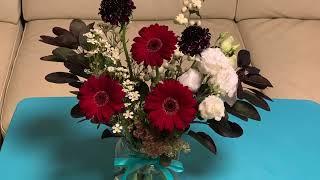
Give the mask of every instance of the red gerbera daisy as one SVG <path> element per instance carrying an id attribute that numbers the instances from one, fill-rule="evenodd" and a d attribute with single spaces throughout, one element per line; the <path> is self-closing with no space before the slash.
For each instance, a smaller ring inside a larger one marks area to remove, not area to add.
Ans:
<path id="1" fill-rule="evenodd" d="M 132 46 L 131 52 L 132 52 L 133 59 L 139 63 L 143 62 L 145 66 L 146 65 L 155 66 L 161 66 L 164 59 L 170 60 L 176 48 L 177 38 L 172 30 L 170 32 L 168 26 L 161 26 L 156 24 L 148 27 L 142 28 L 139 32 L 140 37 L 133 38 L 135 43 Z"/>
<path id="2" fill-rule="evenodd" d="M 86 118 L 92 119 L 92 122 L 97 123 L 107 124 L 109 121 L 111 116 L 116 113 L 120 112 L 124 106 L 123 100 L 126 94 L 122 90 L 122 86 L 116 81 L 107 76 L 102 76 L 98 77 L 92 76 L 84 83 L 80 90 L 78 98 L 81 111 L 85 114 Z"/>
<path id="3" fill-rule="evenodd" d="M 196 114 L 196 101 L 193 97 L 192 92 L 186 87 L 181 84 L 175 80 L 167 80 L 162 83 L 159 83 L 149 94 L 146 99 L 145 105 L 145 109 L 148 114 L 148 118 L 151 123 L 155 127 L 162 131 L 166 131 L 170 133 L 175 130 L 182 131 L 186 129 L 194 119 Z"/>

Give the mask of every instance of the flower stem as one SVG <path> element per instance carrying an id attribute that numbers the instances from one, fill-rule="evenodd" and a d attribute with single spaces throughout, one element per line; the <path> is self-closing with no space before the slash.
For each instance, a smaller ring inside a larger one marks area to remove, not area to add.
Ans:
<path id="1" fill-rule="evenodd" d="M 131 79 L 133 78 L 133 74 L 131 61 L 128 51 L 126 41 L 126 32 L 127 30 L 126 25 L 121 25 L 121 39 L 122 43 L 126 58 L 127 64 L 129 70 L 130 78 Z"/>

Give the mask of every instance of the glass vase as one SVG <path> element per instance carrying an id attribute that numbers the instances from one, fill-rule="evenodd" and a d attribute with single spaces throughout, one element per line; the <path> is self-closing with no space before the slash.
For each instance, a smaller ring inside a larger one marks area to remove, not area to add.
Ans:
<path id="1" fill-rule="evenodd" d="M 160 170 L 156 168 L 156 163 L 154 164 L 143 165 L 144 163 L 140 164 L 138 163 L 142 163 L 138 161 L 137 164 L 130 164 L 130 166 L 137 166 L 142 167 L 137 170 L 131 173 L 126 177 L 124 177 L 125 172 L 128 170 L 128 167 L 115 167 L 115 180 L 167 180 L 167 179 Z M 120 138 L 116 144 L 115 151 L 115 158 L 125 158 L 136 157 L 143 160 L 144 162 L 149 160 L 152 161 L 157 162 L 153 159 L 151 159 L 138 152 L 132 148 L 131 149 L 131 145 L 123 138 Z M 170 171 L 174 178 L 174 180 L 178 180 L 176 175 L 175 173 Z"/>

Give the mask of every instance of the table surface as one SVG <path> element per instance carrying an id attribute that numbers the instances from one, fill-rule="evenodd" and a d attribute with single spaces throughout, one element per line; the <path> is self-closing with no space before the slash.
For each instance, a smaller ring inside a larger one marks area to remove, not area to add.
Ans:
<path id="1" fill-rule="evenodd" d="M 185 171 L 181 176 L 181 180 L 311 180 L 320 179 L 320 139 L 320 117 L 320 105 L 310 101 L 286 100 L 275 100 L 271 105 L 272 112 L 260 110 L 262 122 L 252 121 L 244 122 L 232 116 L 232 120 L 238 122 L 243 128 L 245 132 L 243 136 L 237 139 L 222 138 L 204 126 L 193 126 L 195 130 L 208 132 L 215 141 L 218 149 L 218 155 L 213 155 L 192 139 L 186 138 L 191 142 L 192 152 L 181 157 L 181 161 L 185 164 Z M 79 123 L 69 115 L 69 110 L 76 102 L 76 98 L 33 98 L 22 101 L 18 105 L 0 153 L 0 179 L 11 180 L 68 180 L 72 179 L 81 180 L 112 180 L 112 174 L 115 139 L 100 140 L 103 127 L 99 129 L 88 122 Z"/>

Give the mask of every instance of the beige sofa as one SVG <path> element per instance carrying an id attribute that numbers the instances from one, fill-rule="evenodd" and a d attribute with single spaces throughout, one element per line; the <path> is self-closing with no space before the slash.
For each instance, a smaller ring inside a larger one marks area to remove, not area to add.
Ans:
<path id="1" fill-rule="evenodd" d="M 215 40 L 221 31 L 229 31 L 241 44 L 242 48 L 248 48 L 252 53 L 254 65 L 262 69 L 264 74 L 273 82 L 275 88 L 267 90 L 266 93 L 273 97 L 278 98 L 308 99 L 320 102 L 320 83 L 318 79 L 320 78 L 318 51 L 318 46 L 320 39 L 320 35 L 316 34 L 320 31 L 320 17 L 320 1 L 310 0 L 206 0 L 202 10 L 203 26 L 210 28 Z M 100 0 L 22 0 L 22 5 L 23 18 L 26 22 L 22 39 L 12 71 L 10 67 L 13 62 L 12 58 L 1 58 L 10 52 L 0 52 L 1 62 L 5 59 L 8 65 L 1 71 L 0 88 L 3 95 L 5 85 L 8 87 L 5 96 L 1 96 L 2 107 L 1 120 L 2 134 L 6 133 L 13 113 L 18 102 L 25 98 L 32 97 L 61 96 L 71 96 L 68 92 L 72 90 L 69 86 L 50 84 L 43 79 L 45 75 L 51 72 L 66 70 L 63 65 L 53 62 L 43 62 L 39 58 L 49 54 L 54 47 L 39 42 L 39 35 L 52 35 L 51 29 L 55 26 L 67 27 L 72 18 L 79 18 L 90 21 L 101 18 L 97 15 Z M 129 40 L 133 38 L 141 27 L 156 22 L 168 25 L 178 33 L 182 31 L 182 27 L 173 24 L 171 19 L 179 13 L 182 4 L 181 0 L 135 0 L 137 8 L 134 14 L 134 20 L 129 29 Z M 18 36 L 17 18 L 7 26 L 16 27 L 16 31 L 12 33 L 13 39 Z M 11 70 L 11 78 L 2 78 L 3 71 L 6 76 Z M 14 46 L 14 39 L 9 41 Z M 13 0 L 5 0 L 11 3 Z"/>

